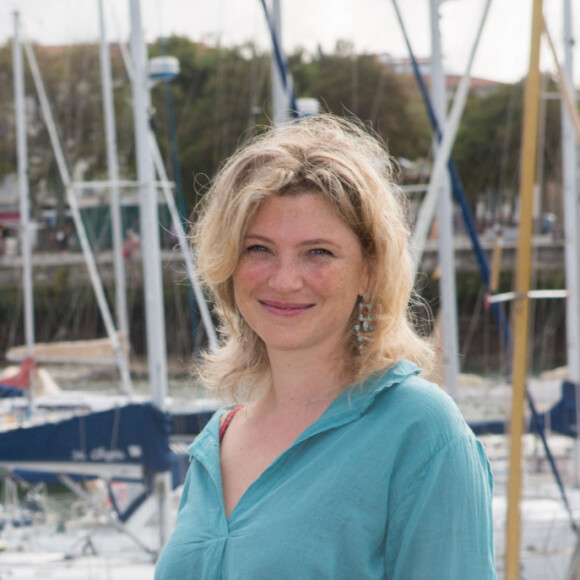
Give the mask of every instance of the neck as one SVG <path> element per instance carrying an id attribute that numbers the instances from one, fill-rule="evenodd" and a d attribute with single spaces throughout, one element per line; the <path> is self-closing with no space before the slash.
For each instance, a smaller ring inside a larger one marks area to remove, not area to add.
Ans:
<path id="1" fill-rule="evenodd" d="M 314 406 L 328 406 L 350 383 L 345 371 L 344 356 L 329 353 L 311 352 L 290 353 L 286 352 L 269 352 L 272 380 L 271 386 L 264 395 L 264 403 L 268 403 L 272 409 L 293 407 L 297 410 Z"/>

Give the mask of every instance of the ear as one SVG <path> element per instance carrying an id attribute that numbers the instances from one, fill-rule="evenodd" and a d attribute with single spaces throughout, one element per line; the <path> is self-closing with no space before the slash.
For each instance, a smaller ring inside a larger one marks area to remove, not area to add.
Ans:
<path id="1" fill-rule="evenodd" d="M 362 276 L 361 277 L 359 288 L 359 295 L 362 296 L 369 292 L 370 288 L 374 285 L 376 268 L 376 258 L 365 258 L 365 262 Z"/>

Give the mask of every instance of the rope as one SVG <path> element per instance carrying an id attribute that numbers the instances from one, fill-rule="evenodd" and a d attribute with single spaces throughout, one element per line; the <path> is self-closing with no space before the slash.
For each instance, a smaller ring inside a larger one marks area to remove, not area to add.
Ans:
<path id="1" fill-rule="evenodd" d="M 452 159 L 450 158 L 448 164 L 454 194 L 461 207 L 463 217 L 471 239 L 485 287 L 489 288 L 490 271 L 487 259 L 482 249 L 478 239 L 473 218 L 457 171 Z M 565 492 L 564 487 L 544 433 L 531 394 L 526 389 L 526 396 L 532 415 L 532 420 L 540 436 L 555 479 L 558 486 L 566 509 L 570 517 L 572 528 L 575 532 L 579 531 L 575 521 Z M 415 76 L 423 97 L 431 123 L 438 139 L 441 140 L 441 133 L 432 104 L 409 41 L 396 0 L 392 0 L 412 63 Z M 503 311 L 497 308 L 498 304 L 492 304 L 492 310 L 497 323 L 503 332 L 504 343 L 509 351 L 511 343 L 508 320 L 504 315 Z"/>
<path id="2" fill-rule="evenodd" d="M 486 288 L 489 288 L 490 276 L 490 271 L 487 259 L 478 238 L 474 220 L 456 167 L 450 156 L 448 163 L 448 169 L 450 174 L 454 195 L 461 208 L 463 218 L 470 237 L 482 279 Z M 429 94 L 421 74 L 408 37 L 396 0 L 392 0 L 410 57 L 416 79 L 424 101 L 430 121 L 439 141 L 441 141 L 442 135 Z M 504 345 L 510 345 L 509 325 L 501 309 L 496 305 L 492 303 L 492 311 L 497 322 L 503 332 Z"/>
<path id="3" fill-rule="evenodd" d="M 537 411 L 531 394 L 526 389 L 526 396 L 532 415 L 532 425 L 537 431 L 540 437 L 553 474 L 559 489 L 565 509 L 568 513 L 573 531 L 578 533 L 579 529 L 574 518 L 560 475 L 553 456 L 546 439 L 544 426 L 540 420 L 540 416 Z"/>

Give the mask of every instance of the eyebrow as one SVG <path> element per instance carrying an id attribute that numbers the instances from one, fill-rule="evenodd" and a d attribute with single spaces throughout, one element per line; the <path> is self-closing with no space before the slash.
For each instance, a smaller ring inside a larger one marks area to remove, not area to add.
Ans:
<path id="1" fill-rule="evenodd" d="M 329 245 L 338 247 L 337 243 L 327 239 L 321 238 L 317 238 L 310 240 L 305 240 L 298 245 L 303 246 Z M 258 234 L 249 234 L 245 236 L 245 240 L 251 239 L 265 242 L 269 243 L 273 243 L 273 240 L 265 236 Z"/>

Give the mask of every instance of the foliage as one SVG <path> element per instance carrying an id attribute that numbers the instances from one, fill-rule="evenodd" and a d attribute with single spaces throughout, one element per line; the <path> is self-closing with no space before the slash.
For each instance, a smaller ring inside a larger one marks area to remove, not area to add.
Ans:
<path id="1" fill-rule="evenodd" d="M 0 158 L 0 179 L 6 175 L 15 172 L 16 164 L 16 147 L 15 143 L 13 106 L 14 100 L 14 96 L 12 68 L 12 52 L 6 47 L 0 47 Z"/>
<path id="2" fill-rule="evenodd" d="M 169 86 L 163 83 L 151 89 L 152 121 L 170 177 L 176 179 L 172 164 L 170 103 L 172 108 L 186 212 L 190 212 L 219 167 L 240 143 L 268 124 L 270 117 L 270 57 L 251 44 L 234 47 L 210 46 L 175 36 L 148 47 L 150 56 L 169 54 L 179 58 L 181 74 Z M 333 53 L 297 51 L 287 57 L 297 96 L 318 98 L 324 111 L 360 118 L 383 136 L 393 157 L 414 160 L 428 157 L 432 132 L 413 77 L 394 73 L 376 54 L 354 54 L 348 43 L 341 42 Z M 65 47 L 34 47 L 69 169 L 76 179 L 99 179 L 107 176 L 100 74 L 99 49 L 94 45 L 74 45 Z M 453 154 L 468 196 L 473 203 L 487 194 L 497 206 L 507 201 L 512 203 L 517 195 L 523 83 L 503 86 L 485 95 L 472 94 L 468 102 Z M 27 118 L 30 180 L 34 211 L 47 204 L 56 206 L 61 220 L 64 212 L 64 193 L 30 74 L 26 66 Z M 131 86 L 118 46 L 111 49 L 119 162 L 122 179 L 133 179 L 135 175 L 133 114 L 131 104 Z M 11 46 L 7 44 L 0 49 L 0 178 L 16 171 Z M 559 103 L 549 102 L 546 111 L 546 129 L 545 180 L 559 179 Z"/>
<path id="3" fill-rule="evenodd" d="M 453 150 L 453 157 L 461 177 L 468 198 L 475 200 L 480 193 L 490 189 L 498 192 L 498 198 L 514 198 L 517 187 L 521 133 L 522 97 L 522 83 L 515 85 L 505 85 L 495 92 L 485 96 L 470 95 Z"/>
<path id="4" fill-rule="evenodd" d="M 480 96 L 471 93 L 454 147 L 453 156 L 468 197 L 474 202 L 491 191 L 492 209 L 497 217 L 502 203 L 513 205 L 518 197 L 524 81 L 513 85 L 504 85 L 493 93 Z M 551 181 L 561 181 L 560 105 L 557 100 L 542 101 L 540 137 L 544 145 L 540 159 L 543 169 L 543 185 Z M 555 91 L 554 82 L 545 77 L 546 91 Z"/>
<path id="5" fill-rule="evenodd" d="M 196 43 L 181 37 L 172 37 L 149 48 L 150 56 L 170 54 L 180 59 L 181 74 L 168 87 L 161 85 L 152 89 L 152 121 L 170 176 L 172 172 L 167 90 L 171 93 L 185 203 L 189 212 L 220 165 L 242 141 L 269 123 L 270 58 L 251 45 L 227 48 Z M 336 53 L 311 55 L 299 50 L 288 58 L 298 95 L 319 98 L 325 109 L 339 114 L 354 115 L 369 123 L 384 136 L 393 155 L 412 158 L 425 154 L 429 144 L 429 130 L 412 81 L 394 74 L 373 55 L 352 56 L 339 46 Z M 98 47 L 93 45 L 75 45 L 63 47 L 34 47 L 69 170 L 76 179 L 104 178 L 107 174 Z M 64 193 L 30 74 L 26 66 L 27 117 L 31 191 L 34 209 L 55 201 L 61 217 L 64 209 Z M 133 179 L 135 171 L 130 83 L 118 47 L 111 50 L 119 162 L 122 178 Z M 0 178 L 15 171 L 15 133 L 13 113 L 12 53 L 10 44 L 0 48 L 0 93 L 2 112 L 0 127 L 4 136 L 1 145 Z"/>
<path id="6" fill-rule="evenodd" d="M 340 115 L 353 115 L 370 124 L 385 140 L 392 156 L 414 159 L 427 153 L 430 140 L 430 131 L 426 114 L 423 109 L 416 106 L 421 101 L 412 78 L 398 75 L 382 63 L 376 55 L 345 55 L 340 52 L 330 55 L 321 54 L 303 67 L 295 76 L 297 80 L 297 87 L 301 95 L 314 97 L 320 100 L 325 110 Z"/>
<path id="7" fill-rule="evenodd" d="M 184 38 L 171 37 L 167 44 L 166 52 L 180 59 L 181 73 L 171 85 L 176 131 L 186 205 L 190 210 L 196 201 L 195 196 L 208 182 L 225 158 L 230 155 L 257 122 L 266 123 L 266 112 L 262 109 L 256 114 L 257 103 L 267 102 L 267 87 L 264 81 L 264 69 L 268 70 L 270 60 L 254 52 L 253 47 L 241 47 L 229 49 L 213 48 L 194 44 Z M 170 121 L 168 114 L 166 90 L 159 87 L 152 90 L 152 97 L 156 112 L 154 122 L 161 149 L 165 152 L 167 168 L 171 167 L 169 155 L 170 147 Z M 157 45 L 150 52 L 151 56 L 165 52 Z"/>

